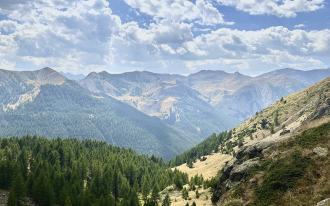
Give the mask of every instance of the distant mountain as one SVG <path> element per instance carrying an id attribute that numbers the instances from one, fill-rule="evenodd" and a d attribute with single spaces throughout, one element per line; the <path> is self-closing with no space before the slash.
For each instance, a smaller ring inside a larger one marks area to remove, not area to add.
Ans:
<path id="1" fill-rule="evenodd" d="M 159 118 L 164 122 L 171 125 L 182 132 L 200 140 L 213 132 L 219 132 L 233 127 L 242 121 L 271 104 L 282 97 L 305 88 L 320 80 L 330 76 L 330 69 L 305 71 L 290 69 L 282 69 L 254 77 L 247 76 L 237 72 L 233 73 L 229 73 L 222 71 L 203 70 L 188 76 L 164 74 L 159 74 L 148 72 L 131 72 L 120 74 L 110 74 L 106 72 L 96 73 L 94 72 L 88 75 L 84 80 L 80 81 L 80 85 L 95 93 L 112 97 L 118 100 L 129 104 L 145 114 Z"/>
<path id="2" fill-rule="evenodd" d="M 16 72 L 0 70 L 0 136 L 9 136 L 36 135 L 51 137 L 68 137 L 91 138 L 103 140 L 115 145 L 132 148 L 141 153 L 158 155 L 167 158 L 171 157 L 181 151 L 190 147 L 198 141 L 190 136 L 184 136 L 178 131 L 172 128 L 157 118 L 146 115 L 142 113 L 134 108 L 111 97 L 94 94 L 82 87 L 74 81 L 69 80 L 57 72 L 49 68 L 45 68 L 40 70 L 31 72 Z"/>
<path id="3" fill-rule="evenodd" d="M 81 74 L 74 74 L 67 72 L 60 72 L 60 74 L 71 80 L 73 80 L 77 81 L 81 80 L 85 78 L 85 75 Z"/>
<path id="4" fill-rule="evenodd" d="M 92 92 L 102 95 L 107 95 L 121 101 L 129 104 L 147 115 L 157 117 L 167 124 L 171 125 L 185 134 L 200 140 L 214 131 L 219 131 L 229 128 L 232 124 L 225 115 L 217 111 L 204 99 L 203 95 L 189 86 L 186 77 L 178 75 L 163 74 L 159 74 L 148 72 L 132 72 L 121 74 L 110 74 L 105 71 L 100 73 L 92 73 L 79 83 Z"/>
<path id="5" fill-rule="evenodd" d="M 230 74 L 222 72 L 212 71 L 203 71 L 189 76 L 191 86 L 205 96 L 210 104 L 219 111 L 235 119 L 236 124 L 242 121 L 271 104 L 282 97 L 294 92 L 301 90 L 329 76 L 330 76 L 330 69 L 325 69 L 305 71 L 290 69 L 280 69 L 254 77 L 245 76 L 239 73 Z"/>

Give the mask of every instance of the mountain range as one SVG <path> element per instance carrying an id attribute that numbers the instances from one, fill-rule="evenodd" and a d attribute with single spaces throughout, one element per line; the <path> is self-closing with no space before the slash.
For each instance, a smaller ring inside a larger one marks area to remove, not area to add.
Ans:
<path id="1" fill-rule="evenodd" d="M 278 70 L 254 77 L 249 76 L 238 73 L 228 73 L 221 71 L 202 71 L 187 76 L 146 72 L 131 72 L 120 74 L 110 74 L 106 72 L 91 73 L 81 80 L 71 81 L 63 75 L 50 68 L 45 68 L 37 71 L 12 71 L 0 70 L 0 136 L 40 135 L 50 137 L 68 137 L 91 138 L 103 140 L 115 145 L 132 148 L 141 153 L 158 155 L 168 159 L 200 142 L 205 137 L 214 132 L 222 131 L 233 127 L 246 118 L 257 112 L 284 96 L 302 89 L 330 75 L 330 69 L 306 71 L 287 69 Z"/>
<path id="2" fill-rule="evenodd" d="M 157 117 L 168 124 L 199 140 L 204 138 L 214 132 L 222 131 L 233 127 L 242 121 L 271 104 L 282 97 L 305 88 L 329 76 L 330 76 L 330 69 L 305 71 L 290 69 L 277 70 L 254 77 L 249 76 L 238 73 L 229 73 L 221 71 L 204 70 L 187 76 L 164 74 L 159 74 L 148 72 L 131 72 L 120 74 L 110 74 L 106 72 L 96 73 L 91 73 L 84 79 L 80 81 L 80 85 L 95 93 L 112 97 L 118 100 L 129 104 L 147 115 Z"/>

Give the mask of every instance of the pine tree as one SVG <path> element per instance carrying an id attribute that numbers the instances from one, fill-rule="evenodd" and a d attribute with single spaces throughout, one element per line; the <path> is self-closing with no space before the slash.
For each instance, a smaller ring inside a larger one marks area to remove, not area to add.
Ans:
<path id="1" fill-rule="evenodd" d="M 64 202 L 64 206 L 72 206 L 72 203 L 70 197 L 66 197 L 66 198 Z"/>
<path id="2" fill-rule="evenodd" d="M 196 198 L 199 199 L 200 195 L 198 189 L 197 189 L 195 193 L 196 194 Z"/>
<path id="3" fill-rule="evenodd" d="M 158 201 L 160 198 L 159 194 L 159 190 L 158 185 L 155 185 L 155 186 L 152 191 L 151 198 L 152 201 L 157 202 L 158 202 Z"/>
<path id="4" fill-rule="evenodd" d="M 187 200 L 189 196 L 188 190 L 185 188 L 182 190 L 182 195 L 183 199 Z"/>
<path id="5" fill-rule="evenodd" d="M 25 186 L 23 178 L 21 174 L 22 173 L 17 172 L 16 173 L 12 186 L 10 190 L 10 192 L 8 200 L 8 205 L 13 206 L 20 205 L 20 201 L 21 201 L 25 194 Z"/>
<path id="6" fill-rule="evenodd" d="M 146 201 L 150 191 L 148 181 L 145 175 L 142 180 L 142 196 L 144 201 Z"/>
<path id="7" fill-rule="evenodd" d="M 170 194 L 166 194 L 165 198 L 163 199 L 162 206 L 170 206 L 171 205 L 171 201 L 169 195 Z"/>
<path id="8" fill-rule="evenodd" d="M 151 199 L 147 199 L 145 203 L 144 202 L 144 206 L 158 206 L 157 202 L 152 201 Z"/>
<path id="9" fill-rule="evenodd" d="M 193 168 L 193 164 L 192 160 L 188 160 L 186 164 L 188 166 L 186 167 Z"/>
<path id="10" fill-rule="evenodd" d="M 54 200 L 54 192 L 50 183 L 49 178 L 45 177 L 45 175 L 41 175 L 38 177 L 36 177 L 37 179 L 33 186 L 32 191 L 33 198 L 36 202 L 37 204 L 41 206 L 45 206 L 52 205 Z"/>

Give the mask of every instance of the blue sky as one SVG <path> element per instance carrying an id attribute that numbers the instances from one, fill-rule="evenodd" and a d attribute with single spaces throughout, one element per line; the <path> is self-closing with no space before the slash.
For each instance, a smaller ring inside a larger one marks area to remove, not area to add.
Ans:
<path id="1" fill-rule="evenodd" d="M 35 0 L 28 1 L 20 0 L 2 0 L 0 4 L 0 69 L 21 70 L 33 70 L 48 66 L 61 71 L 86 74 L 92 71 L 101 71 L 105 70 L 111 73 L 119 73 L 136 70 L 146 70 L 154 72 L 187 74 L 203 69 L 224 70 L 230 72 L 238 71 L 246 74 L 255 75 L 275 69 L 288 67 L 300 69 L 330 68 L 330 2 L 325 0 L 195 0 L 164 0 L 160 1 L 146 0 Z"/>

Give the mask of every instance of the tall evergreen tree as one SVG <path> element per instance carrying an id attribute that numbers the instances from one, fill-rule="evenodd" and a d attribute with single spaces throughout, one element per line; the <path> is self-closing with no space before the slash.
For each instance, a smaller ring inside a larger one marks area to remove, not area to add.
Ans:
<path id="1" fill-rule="evenodd" d="M 16 174 L 13 183 L 11 187 L 9 196 L 8 201 L 8 205 L 11 206 L 19 206 L 21 201 L 25 195 L 25 186 L 23 178 L 20 172 L 18 171 L 16 171 Z"/>
<path id="2" fill-rule="evenodd" d="M 170 194 L 166 194 L 166 195 L 163 200 L 162 205 L 163 206 L 170 206 L 171 205 L 171 201 L 169 195 Z"/>

